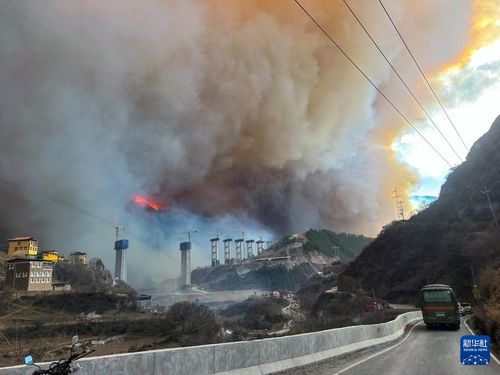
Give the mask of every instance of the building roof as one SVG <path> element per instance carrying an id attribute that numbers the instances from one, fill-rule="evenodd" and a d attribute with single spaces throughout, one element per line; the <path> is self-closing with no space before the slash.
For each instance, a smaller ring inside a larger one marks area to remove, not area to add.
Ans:
<path id="1" fill-rule="evenodd" d="M 33 237 L 27 236 L 17 236 L 19 237 L 14 237 L 7 240 L 10 241 L 24 241 L 28 240 L 39 241 Z"/>
<path id="2" fill-rule="evenodd" d="M 70 253 L 70 255 L 80 255 L 78 256 L 83 255 L 88 255 L 86 254 L 88 253 L 78 251 Z"/>
<path id="3" fill-rule="evenodd" d="M 46 261 L 41 259 L 31 258 L 20 257 L 16 257 L 7 261 L 7 263 L 16 263 L 25 262 L 29 261 L 29 262 L 33 261 L 44 262 L 48 262 Z"/>
<path id="4" fill-rule="evenodd" d="M 421 288 L 424 289 L 450 289 L 450 287 L 449 285 L 441 284 L 428 284 Z"/>
<path id="5" fill-rule="evenodd" d="M 20 257 L 17 257 L 15 258 L 10 259 L 6 262 L 9 263 L 16 263 L 21 262 L 32 261 L 32 259 Z"/>
<path id="6" fill-rule="evenodd" d="M 58 252 L 59 251 L 53 250 L 48 250 L 46 251 L 42 251 L 41 254 L 55 254 L 61 256 L 63 255 Z"/>
<path id="7" fill-rule="evenodd" d="M 29 258 L 18 257 L 7 260 L 7 263 L 16 263 L 35 262 L 40 262 L 53 264 L 53 262 L 52 261 L 35 258 Z"/>
<path id="8" fill-rule="evenodd" d="M 137 300 L 150 300 L 152 296 L 151 295 L 141 294 L 137 296 Z"/>

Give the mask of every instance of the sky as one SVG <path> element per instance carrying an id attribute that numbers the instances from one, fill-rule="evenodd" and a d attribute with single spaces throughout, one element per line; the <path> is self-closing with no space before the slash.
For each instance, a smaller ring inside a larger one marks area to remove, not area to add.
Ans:
<path id="1" fill-rule="evenodd" d="M 192 258 L 194 267 L 210 264 L 209 239 L 216 233 L 234 238 L 245 230 L 245 238 L 270 240 L 312 228 L 377 236 L 382 227 L 396 218 L 392 190 L 396 187 L 410 209 L 436 196 L 449 167 L 438 159 L 293 0 L 151 0 L 143 3 L 131 0 L 27 0 L 4 3 L 0 17 L 0 238 L 30 234 L 40 239 L 40 250 L 85 251 L 114 267 L 114 224 L 127 228 L 121 234 L 130 240 L 128 275 L 133 286 L 147 286 L 179 274 L 179 241 L 186 240 L 186 231 L 197 230 Z M 385 5 L 469 147 L 490 125 L 497 114 L 500 0 L 385 0 Z M 304 0 L 300 2 L 373 82 L 454 166 L 458 160 L 426 122 L 424 116 L 341 0 Z M 466 152 L 437 106 L 378 1 L 349 0 L 351 8 L 463 158 Z M 136 194 L 156 200 L 162 210 L 147 210 L 133 202 Z"/>
<path id="2" fill-rule="evenodd" d="M 500 41 L 493 41 L 492 43 L 473 52 L 468 62 L 462 67 L 454 67 L 446 70 L 436 77 L 440 87 L 442 97 L 447 99 L 447 111 L 459 133 L 468 148 L 487 131 L 499 113 L 498 100 L 500 96 Z M 419 178 L 417 183 L 413 187 L 407 203 L 407 208 L 411 210 L 419 209 L 422 203 L 429 203 L 437 198 L 441 186 L 449 173 L 450 167 L 443 161 L 438 159 L 434 153 L 429 151 L 428 146 L 413 132 L 408 132 L 395 140 L 392 146 L 401 161 L 416 172 Z M 467 155 L 467 151 L 441 109 L 433 109 L 432 116 L 456 149 L 464 161 Z M 428 123 L 419 123 L 423 135 L 442 151 L 447 159 L 451 161 L 454 166 L 461 162 L 446 143 Z M 460 101 L 454 93 L 460 91 L 473 93 Z M 482 83 L 471 89 L 478 82 Z"/>

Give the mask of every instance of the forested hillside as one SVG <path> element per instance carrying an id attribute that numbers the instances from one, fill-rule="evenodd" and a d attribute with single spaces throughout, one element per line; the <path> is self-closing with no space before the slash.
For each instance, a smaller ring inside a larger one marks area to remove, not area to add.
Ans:
<path id="1" fill-rule="evenodd" d="M 373 239 L 361 235 L 346 233 L 337 233 L 327 230 L 317 230 L 311 229 L 304 234 L 307 240 L 304 243 L 304 250 L 317 250 L 331 256 L 339 255 L 344 261 L 349 261 L 355 258 Z"/>

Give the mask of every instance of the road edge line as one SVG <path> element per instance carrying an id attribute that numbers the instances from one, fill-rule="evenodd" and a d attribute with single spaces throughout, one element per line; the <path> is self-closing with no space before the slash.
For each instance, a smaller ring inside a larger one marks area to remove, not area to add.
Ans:
<path id="1" fill-rule="evenodd" d="M 412 326 L 408 334 L 399 342 L 379 352 L 369 356 L 350 365 L 349 366 L 334 373 L 334 375 L 340 374 L 356 366 L 380 355 L 402 344 L 411 334 L 414 328 L 423 322 L 423 320 L 421 320 Z"/>
<path id="2" fill-rule="evenodd" d="M 468 320 L 472 318 L 470 317 L 466 318 L 468 319 L 464 319 L 464 323 L 467 328 L 473 335 L 477 335 L 478 334 L 474 332 L 467 323 Z M 494 355 L 496 354 L 491 353 L 491 349 L 490 351 L 490 355 L 500 366 L 500 360 Z"/>

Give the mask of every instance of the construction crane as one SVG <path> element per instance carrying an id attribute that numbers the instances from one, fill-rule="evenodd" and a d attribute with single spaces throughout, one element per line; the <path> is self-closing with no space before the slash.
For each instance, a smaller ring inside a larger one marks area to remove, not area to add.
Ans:
<path id="1" fill-rule="evenodd" d="M 198 233 L 198 230 L 191 230 L 193 231 L 189 231 L 177 233 L 173 234 L 176 235 L 180 235 L 187 234 L 188 236 L 188 242 L 191 242 L 191 238 L 192 234 L 197 233 Z"/>
<path id="2" fill-rule="evenodd" d="M 246 231 L 239 229 L 229 229 L 229 231 L 239 233 L 241 233 L 242 237 L 243 240 L 245 237 L 245 235 Z"/>
<path id="3" fill-rule="evenodd" d="M 118 225 L 114 225 L 110 224 L 108 225 L 114 228 L 115 228 L 115 233 L 116 241 L 118 241 L 119 240 L 120 230 L 124 231 L 125 229 L 125 227 Z"/>

